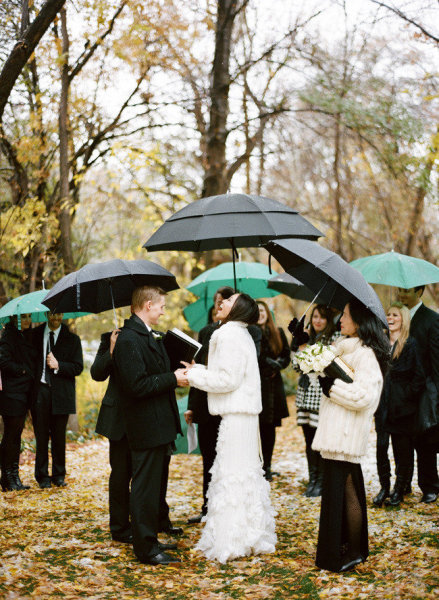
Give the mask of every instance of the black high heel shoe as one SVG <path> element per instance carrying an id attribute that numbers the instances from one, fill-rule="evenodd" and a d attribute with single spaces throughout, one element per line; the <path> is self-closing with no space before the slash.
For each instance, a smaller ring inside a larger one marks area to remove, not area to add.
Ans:
<path id="1" fill-rule="evenodd" d="M 345 572 L 351 570 L 361 563 L 364 562 L 363 558 L 359 557 L 357 558 L 352 560 L 348 562 L 341 567 L 339 572 Z"/>

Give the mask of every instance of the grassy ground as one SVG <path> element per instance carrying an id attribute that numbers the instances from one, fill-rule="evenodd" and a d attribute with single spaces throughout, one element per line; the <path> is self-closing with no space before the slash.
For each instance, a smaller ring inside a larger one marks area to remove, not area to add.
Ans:
<path id="1" fill-rule="evenodd" d="M 40 490 L 32 479 L 33 455 L 29 449 L 23 453 L 22 478 L 32 486 L 29 491 L 0 494 L 0 598 L 10 599 L 19 598 L 159 598 L 186 599 L 273 598 L 428 599 L 439 598 L 438 556 L 439 506 L 420 504 L 417 490 L 399 509 L 369 509 L 370 558 L 355 571 L 341 575 L 318 570 L 314 565 L 320 499 L 307 499 L 303 496 L 305 473 L 304 448 L 301 432 L 290 417 L 279 430 L 273 467 L 282 474 L 272 482 L 272 500 L 278 512 L 277 523 L 278 544 L 276 554 L 234 560 L 224 566 L 208 562 L 193 549 L 199 537 L 200 526 L 186 526 L 186 518 L 197 513 L 200 507 L 201 460 L 199 456 L 178 455 L 172 459 L 168 497 L 174 523 L 184 527 L 184 534 L 180 537 L 178 554 L 183 562 L 178 566 L 154 567 L 138 564 L 129 546 L 112 542 L 109 536 L 107 506 L 108 448 L 105 440 L 93 440 L 82 444 L 70 443 L 68 449 L 68 487 L 63 489 Z M 369 505 L 377 486 L 372 468 L 373 452 L 372 447 L 365 475 Z"/>

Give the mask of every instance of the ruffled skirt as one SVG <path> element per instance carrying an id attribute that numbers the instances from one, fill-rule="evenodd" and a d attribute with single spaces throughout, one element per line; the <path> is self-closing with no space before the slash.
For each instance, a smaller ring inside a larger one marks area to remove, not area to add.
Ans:
<path id="1" fill-rule="evenodd" d="M 238 557 L 274 552 L 277 539 L 275 532 L 275 512 L 271 504 L 269 483 L 265 480 L 259 455 L 258 415 L 228 414 L 223 416 L 218 435 L 215 461 L 211 470 L 212 477 L 207 494 L 208 500 L 208 511 L 203 520 L 205 524 L 201 537 L 196 547 L 209 559 L 223 563 Z"/>

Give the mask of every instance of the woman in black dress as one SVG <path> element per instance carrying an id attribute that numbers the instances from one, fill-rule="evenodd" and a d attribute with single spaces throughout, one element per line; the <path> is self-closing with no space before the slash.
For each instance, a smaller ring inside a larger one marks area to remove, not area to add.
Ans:
<path id="1" fill-rule="evenodd" d="M 361 467 L 361 460 L 367 450 L 368 439 L 374 414 L 378 406 L 390 352 L 390 345 L 381 322 L 358 300 L 352 299 L 345 307 L 340 323 L 343 337 L 335 345 L 341 359 L 352 369 L 353 382 L 347 383 L 339 378 L 319 377 L 323 393 L 320 410 L 319 422 L 313 443 L 313 450 L 319 450 L 324 460 L 324 470 L 316 565 L 320 568 L 338 572 L 344 572 L 365 561 L 369 553 L 368 542 L 367 510 L 364 483 Z"/>
<path id="2" fill-rule="evenodd" d="M 282 369 L 286 368 L 290 362 L 290 351 L 284 331 L 276 327 L 269 308 L 265 302 L 257 301 L 259 309 L 259 317 L 258 324 L 262 331 L 261 350 L 259 357 L 259 364 L 261 379 L 262 401 L 262 411 L 259 416 L 259 422 L 263 459 L 263 467 L 266 479 L 272 481 L 271 461 L 275 443 L 276 427 L 281 426 L 281 420 L 289 415 L 281 373 Z"/>
<path id="3" fill-rule="evenodd" d="M 0 445 L 1 475 L 0 483 L 3 491 L 30 489 L 22 483 L 19 476 L 19 459 L 21 444 L 21 437 L 27 412 L 30 406 L 30 394 L 34 381 L 35 359 L 35 352 L 30 340 L 31 315 L 23 313 L 20 317 L 21 325 L 21 331 L 17 326 L 17 318 L 13 317 L 11 321 L 7 323 L 0 339 L 0 368 L 2 379 L 2 392 L 0 392 L 0 413 L 3 417 L 4 427 L 4 434 Z"/>
<path id="4" fill-rule="evenodd" d="M 375 422 L 377 434 L 377 468 L 381 489 L 373 501 L 374 506 L 381 506 L 384 500 L 387 505 L 396 506 L 400 504 L 409 486 L 413 470 L 413 453 L 416 416 L 418 405 L 419 394 L 425 385 L 425 377 L 420 359 L 416 339 L 409 337 L 410 323 L 410 310 L 399 302 L 395 302 L 388 308 L 387 315 L 391 347 L 391 357 L 390 368 L 385 378 L 379 406 L 375 416 Z M 389 436 L 391 437 L 396 469 L 396 483 L 390 496 L 390 463 L 388 456 Z"/>

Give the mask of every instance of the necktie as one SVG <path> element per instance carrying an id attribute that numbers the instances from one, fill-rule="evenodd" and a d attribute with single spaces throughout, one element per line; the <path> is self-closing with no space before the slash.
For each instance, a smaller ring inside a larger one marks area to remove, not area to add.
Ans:
<path id="1" fill-rule="evenodd" d="M 54 339 L 54 333 L 55 332 L 51 331 L 49 333 L 49 337 L 47 345 L 46 357 L 45 374 L 46 383 L 50 386 L 51 384 L 51 370 L 49 366 L 47 364 L 47 355 L 51 352 L 52 352 L 55 344 Z"/>

